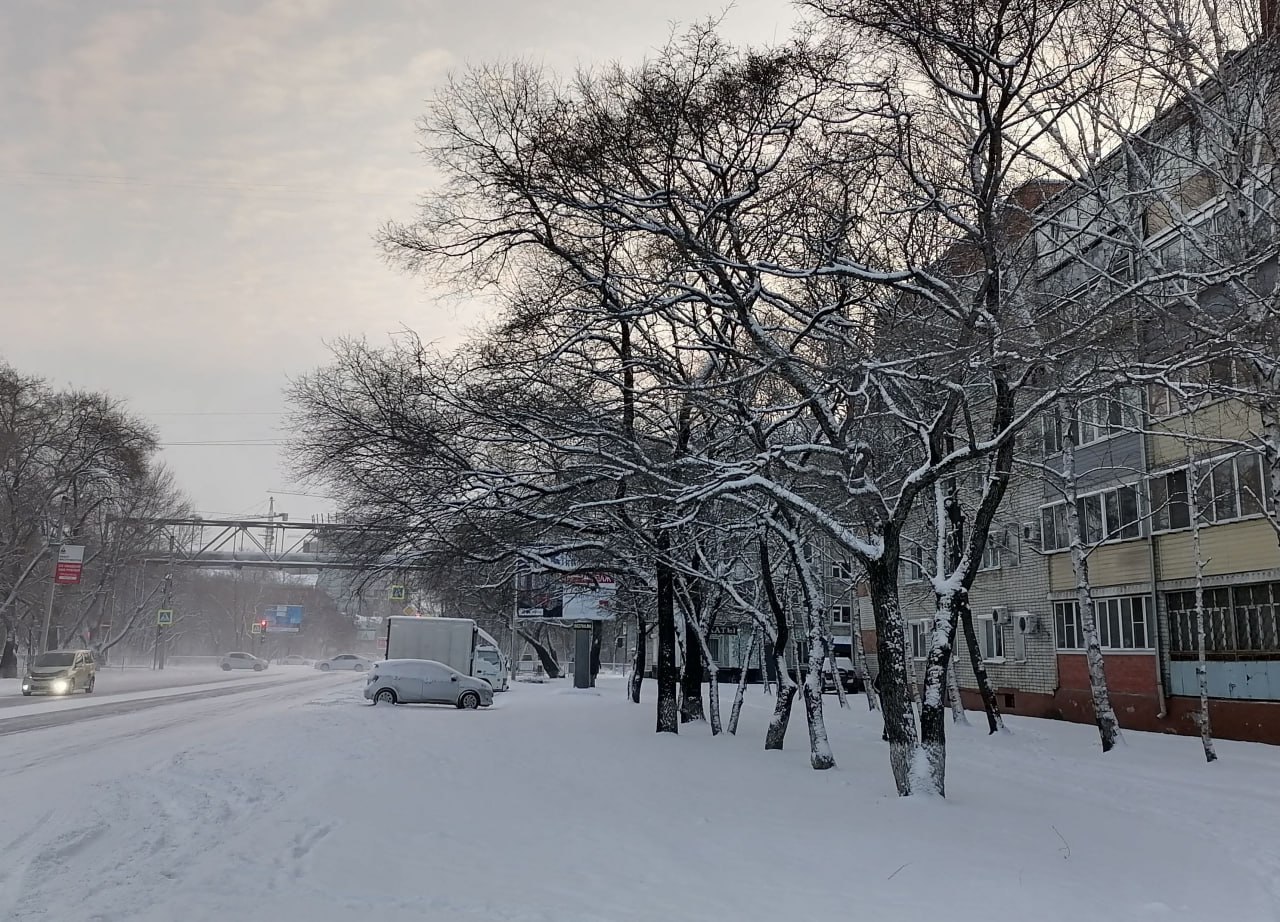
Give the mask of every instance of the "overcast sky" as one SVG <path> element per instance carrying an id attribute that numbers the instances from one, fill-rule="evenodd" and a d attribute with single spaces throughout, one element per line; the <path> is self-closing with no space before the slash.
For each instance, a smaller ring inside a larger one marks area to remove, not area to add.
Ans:
<path id="1" fill-rule="evenodd" d="M 1 0 L 0 10 L 0 359 L 54 382 L 110 391 L 156 423 L 166 444 L 165 457 L 200 512 L 227 514 L 265 511 L 268 491 L 295 491 L 275 449 L 286 380 L 325 362 L 327 341 L 350 334 L 381 340 L 404 325 L 437 342 L 454 342 L 474 320 L 466 306 L 433 306 L 422 282 L 388 270 L 375 253 L 370 236 L 384 219 L 412 217 L 412 203 L 430 180 L 415 151 L 414 120 L 448 72 L 470 62 L 524 56 L 558 69 L 607 60 L 638 61 L 660 45 L 673 26 L 725 11 L 726 0 L 234 0 Z M 736 0 L 725 20 L 725 33 L 737 41 L 768 42 L 786 37 L 798 16 L 787 0 Z M 318 498 L 278 495 L 276 506 L 301 519 L 326 507 Z"/>

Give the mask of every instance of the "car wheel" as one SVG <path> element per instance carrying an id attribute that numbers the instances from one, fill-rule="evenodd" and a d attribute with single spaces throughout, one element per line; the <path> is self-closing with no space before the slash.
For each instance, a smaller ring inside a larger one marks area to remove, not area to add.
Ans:
<path id="1" fill-rule="evenodd" d="M 395 692 L 391 689 L 387 688 L 382 688 L 376 694 L 374 700 L 375 704 L 381 703 L 398 704 Z"/>
<path id="2" fill-rule="evenodd" d="M 224 671 L 231 671 L 231 665 L 227 663 L 222 663 L 220 668 Z"/>
<path id="3" fill-rule="evenodd" d="M 462 709 L 475 709 L 479 707 L 480 701 L 479 695 L 473 691 L 469 691 L 463 693 L 460 697 L 458 703 L 458 707 Z"/>
<path id="4" fill-rule="evenodd" d="M 365 671 L 365 666 L 362 664 L 357 664 L 353 667 L 355 672 L 361 672 Z"/>
<path id="5" fill-rule="evenodd" d="M 322 671 L 329 671 L 331 667 L 329 663 L 323 663 L 318 667 Z"/>
<path id="6" fill-rule="evenodd" d="M 28 697 L 32 696 L 32 692 L 29 691 L 25 691 L 21 693 L 24 697 Z"/>
<path id="7" fill-rule="evenodd" d="M 260 672 L 266 668 L 261 664 L 257 664 L 253 666 L 253 671 Z"/>

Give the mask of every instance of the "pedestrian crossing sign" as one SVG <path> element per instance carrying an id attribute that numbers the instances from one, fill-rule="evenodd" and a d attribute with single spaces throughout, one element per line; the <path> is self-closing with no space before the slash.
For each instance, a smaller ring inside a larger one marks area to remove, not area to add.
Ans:
<path id="1" fill-rule="evenodd" d="M 157 624 L 160 627 L 170 627 L 173 623 L 173 609 L 162 609 L 158 611 Z"/>
<path id="2" fill-rule="evenodd" d="M 406 598 L 406 587 L 402 585 L 394 585 L 390 587 L 390 599 L 394 601 L 404 601 Z"/>

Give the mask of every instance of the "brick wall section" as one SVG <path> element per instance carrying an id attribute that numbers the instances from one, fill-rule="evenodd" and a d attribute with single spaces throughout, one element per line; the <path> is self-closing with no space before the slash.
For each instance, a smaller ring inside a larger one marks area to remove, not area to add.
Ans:
<path id="1" fill-rule="evenodd" d="M 1154 702 L 1157 694 L 1156 681 L 1156 663 L 1153 653 L 1126 654 L 1107 650 L 1104 654 L 1104 666 L 1109 690 L 1114 695 L 1134 695 L 1150 697 Z M 1085 653 L 1058 653 L 1058 670 L 1061 690 L 1089 690 L 1090 686 Z"/>

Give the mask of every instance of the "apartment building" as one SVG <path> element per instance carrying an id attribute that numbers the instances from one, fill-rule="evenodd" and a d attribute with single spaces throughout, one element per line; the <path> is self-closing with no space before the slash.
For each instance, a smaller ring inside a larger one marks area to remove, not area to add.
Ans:
<path id="1" fill-rule="evenodd" d="M 1216 170 L 1205 165 L 1205 125 L 1178 108 L 1162 115 L 1134 144 L 1154 189 L 1137 212 L 1118 155 L 1078 186 L 1041 204 L 1033 233 L 1042 296 L 1059 299 L 1063 311 L 1114 303 L 1121 317 L 1133 306 L 1133 363 L 1175 356 L 1182 367 L 1173 390 L 1157 383 L 1120 386 L 1075 402 L 1068 420 L 1050 413 L 1033 432 L 1021 455 L 1044 466 L 1026 466 L 1015 475 L 993 545 L 972 592 L 981 656 L 1006 712 L 1093 722 L 1078 603 L 1077 577 L 1068 547 L 1066 506 L 1069 485 L 1076 500 L 1111 695 L 1122 727 L 1194 734 L 1199 703 L 1195 591 L 1198 576 L 1203 591 L 1210 714 L 1216 736 L 1280 744 L 1280 544 L 1271 520 L 1276 508 L 1256 438 L 1261 426 L 1257 409 L 1236 395 L 1245 393 L 1249 369 L 1225 352 L 1199 354 L 1175 333 L 1189 318 L 1227 325 L 1241 306 L 1228 287 L 1244 284 L 1258 297 L 1273 297 L 1277 282 L 1275 211 L 1269 163 L 1262 163 L 1244 204 L 1221 193 Z M 916 661 L 924 658 L 932 593 L 912 591 L 922 575 L 921 561 L 907 559 L 901 586 Z M 980 707 L 965 642 L 957 643 L 958 674 L 967 706 Z M 1244 77 L 1250 66 L 1270 71 L 1275 52 L 1262 46 L 1235 58 Z M 1073 440 L 1076 472 L 1073 486 L 1061 476 L 1064 439 Z M 1139 292 L 1146 305 L 1126 305 L 1128 292 Z M 1204 89 L 1208 105 L 1221 87 Z"/>

